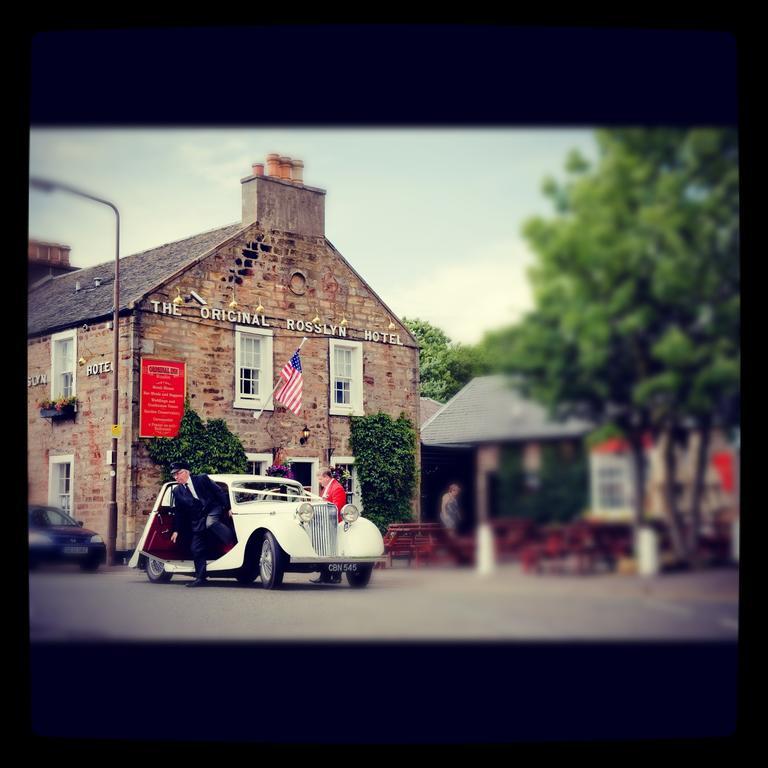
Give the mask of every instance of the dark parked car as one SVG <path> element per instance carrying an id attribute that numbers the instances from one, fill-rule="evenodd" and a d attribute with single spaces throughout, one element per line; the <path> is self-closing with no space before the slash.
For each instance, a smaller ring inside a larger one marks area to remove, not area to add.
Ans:
<path id="1" fill-rule="evenodd" d="M 43 562 L 70 562 L 79 564 L 82 570 L 94 571 L 106 561 L 106 548 L 102 537 L 93 531 L 82 527 L 82 522 L 78 522 L 61 509 L 56 507 L 36 505 L 30 505 L 28 509 L 29 515 L 29 568 L 33 569 Z"/>

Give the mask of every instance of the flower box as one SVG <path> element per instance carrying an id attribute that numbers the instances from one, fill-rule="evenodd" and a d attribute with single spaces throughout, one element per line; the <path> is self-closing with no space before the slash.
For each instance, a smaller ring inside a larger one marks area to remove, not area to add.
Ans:
<path id="1" fill-rule="evenodd" d="M 40 416 L 43 418 L 48 418 L 56 420 L 60 420 L 74 418 L 77 411 L 76 405 L 67 405 L 60 409 L 53 408 L 40 408 Z"/>

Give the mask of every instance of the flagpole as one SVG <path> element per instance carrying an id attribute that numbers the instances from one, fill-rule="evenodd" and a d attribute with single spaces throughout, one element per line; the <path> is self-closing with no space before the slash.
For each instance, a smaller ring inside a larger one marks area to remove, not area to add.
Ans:
<path id="1" fill-rule="evenodd" d="M 267 400 L 259 411 L 253 414 L 253 418 L 257 420 L 259 419 L 263 411 L 272 399 L 276 391 L 283 383 L 280 379 L 275 386 Z M 307 339 L 307 337 L 303 337 L 302 341 L 297 349 L 295 350 L 294 354 L 299 352 L 304 343 Z"/>

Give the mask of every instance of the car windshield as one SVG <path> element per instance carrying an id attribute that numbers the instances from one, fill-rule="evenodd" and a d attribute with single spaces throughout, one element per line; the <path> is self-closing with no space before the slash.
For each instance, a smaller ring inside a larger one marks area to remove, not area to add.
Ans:
<path id="1" fill-rule="evenodd" d="M 303 495 L 303 488 L 297 484 L 284 482 L 256 481 L 240 481 L 232 484 L 232 493 L 235 503 L 239 505 L 267 501 L 287 501 L 292 502 L 297 500 Z"/>
<path id="2" fill-rule="evenodd" d="M 31 508 L 29 514 L 29 520 L 31 525 L 37 527 L 66 526 L 71 526 L 78 527 L 77 522 L 62 511 L 53 508 L 43 507 Z"/>

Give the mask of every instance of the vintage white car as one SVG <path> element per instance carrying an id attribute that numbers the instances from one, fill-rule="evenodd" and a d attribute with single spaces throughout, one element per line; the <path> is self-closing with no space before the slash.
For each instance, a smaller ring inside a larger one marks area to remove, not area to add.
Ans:
<path id="1" fill-rule="evenodd" d="M 376 525 L 362 517 L 354 505 L 348 504 L 342 508 L 340 523 L 336 506 L 305 490 L 298 482 L 284 478 L 248 475 L 218 474 L 209 476 L 229 495 L 231 510 L 230 524 L 234 527 L 237 542 L 233 545 L 213 544 L 207 566 L 207 576 L 236 578 L 240 583 L 250 584 L 260 577 L 263 588 L 272 589 L 280 587 L 285 572 L 344 572 L 350 587 L 365 587 L 369 583 L 374 565 L 385 560 L 383 539 Z M 195 575 L 189 537 L 178 537 L 176 543 L 171 542 L 174 510 L 172 490 L 176 483 L 168 482 L 162 486 L 141 537 L 129 563 L 129 567 L 145 569 L 149 580 L 156 583 L 170 581 L 174 574 Z"/>

